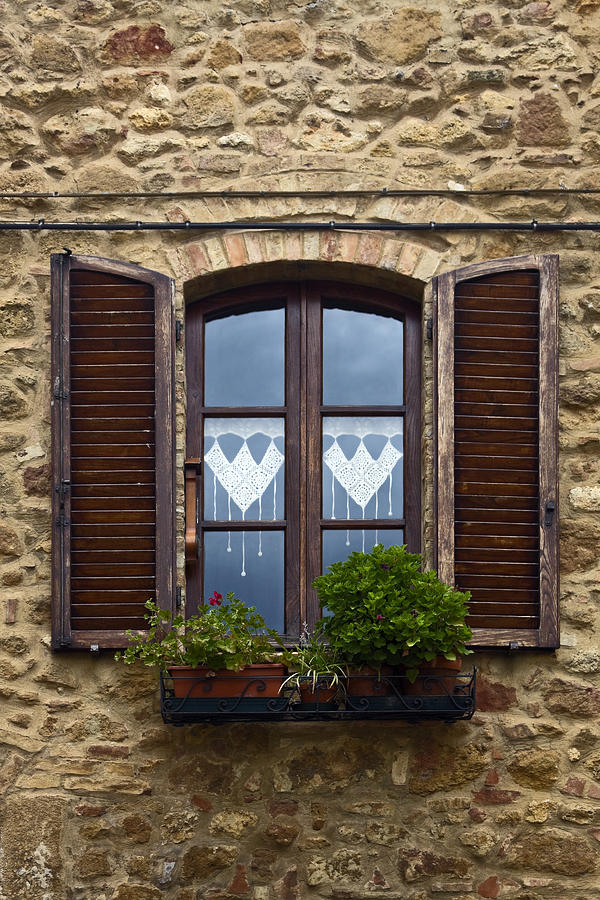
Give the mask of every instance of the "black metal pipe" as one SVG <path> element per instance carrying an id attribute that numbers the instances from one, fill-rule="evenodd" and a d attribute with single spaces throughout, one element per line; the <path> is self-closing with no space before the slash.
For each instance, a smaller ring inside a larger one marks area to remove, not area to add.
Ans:
<path id="1" fill-rule="evenodd" d="M 438 197 L 484 196 L 523 196 L 600 195 L 600 189 L 586 188 L 564 188 L 466 189 L 389 189 L 384 187 L 380 189 L 292 190 L 220 190 L 112 192 L 108 191 L 90 192 L 0 192 L 0 198 L 9 199 L 96 199 L 155 198 L 175 199 L 198 198 L 246 199 L 251 198 L 290 198 L 375 197 Z"/>
<path id="2" fill-rule="evenodd" d="M 335 222 L 251 222 L 235 221 L 213 222 L 153 222 L 143 221 L 119 223 L 99 222 L 49 222 L 41 219 L 36 222 L 0 222 L 0 231 L 103 231 L 107 232 L 128 231 L 223 231 L 228 230 L 279 231 L 355 231 L 390 232 L 478 232 L 483 231 L 542 232 L 600 232 L 600 221 L 580 222 L 539 222 L 534 219 L 528 222 L 443 222 L 409 223 Z"/>

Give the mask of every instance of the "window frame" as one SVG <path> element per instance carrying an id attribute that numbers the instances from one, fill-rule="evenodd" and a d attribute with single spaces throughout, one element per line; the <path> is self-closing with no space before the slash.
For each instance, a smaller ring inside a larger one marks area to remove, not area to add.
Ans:
<path id="1" fill-rule="evenodd" d="M 196 469 L 191 476 L 187 500 L 196 510 L 187 522 L 196 520 L 201 545 L 201 529 L 211 531 L 211 522 L 202 520 L 204 500 L 200 470 L 203 466 L 203 416 L 284 416 L 286 420 L 286 519 L 270 527 L 286 527 L 285 556 L 285 604 L 286 638 L 296 639 L 305 621 L 312 626 L 320 616 L 318 599 L 310 584 L 321 572 L 321 529 L 333 523 L 321 517 L 322 476 L 321 419 L 324 415 L 395 415 L 396 406 L 324 406 L 321 395 L 322 307 L 332 300 L 348 308 L 396 316 L 404 321 L 404 402 L 401 406 L 404 420 L 404 525 L 406 542 L 412 551 L 419 552 L 421 547 L 421 305 L 411 298 L 357 285 L 306 278 L 302 281 L 273 282 L 232 290 L 192 302 L 188 307 L 186 325 L 187 421 L 186 455 Z M 216 312 L 265 308 L 284 298 L 286 308 L 285 405 L 281 407 L 206 407 L 201 404 L 203 385 L 203 320 Z M 186 613 L 194 615 L 203 592 L 203 558 L 197 559 L 191 541 L 186 568 Z M 335 519 L 334 528 L 346 528 L 346 520 Z M 380 527 L 393 527 L 393 523 L 380 518 Z M 352 520 L 355 528 L 363 520 Z M 365 527 L 376 527 L 368 519 Z M 240 531 L 242 522 L 233 526 Z"/>

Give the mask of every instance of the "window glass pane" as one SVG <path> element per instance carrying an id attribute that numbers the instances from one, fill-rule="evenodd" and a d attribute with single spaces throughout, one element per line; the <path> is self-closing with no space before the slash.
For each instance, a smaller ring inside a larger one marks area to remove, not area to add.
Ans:
<path id="1" fill-rule="evenodd" d="M 370 552 L 375 544 L 380 543 L 386 547 L 404 544 L 404 533 L 402 529 L 358 530 L 342 530 L 324 529 L 322 540 L 322 571 L 326 572 L 328 567 L 334 562 L 343 561 L 353 552 Z"/>
<path id="2" fill-rule="evenodd" d="M 403 403 L 403 321 L 388 316 L 342 309 L 331 309 L 323 308 L 323 403 L 327 405 L 382 405 Z"/>
<path id="3" fill-rule="evenodd" d="M 259 532 L 255 531 L 204 532 L 204 597 L 210 596 L 215 589 L 225 596 L 230 590 L 247 605 L 255 606 L 270 627 L 282 632 L 284 627 L 284 531 Z"/>
<path id="4" fill-rule="evenodd" d="M 209 418 L 204 420 L 204 518 L 217 521 L 242 520 L 271 520 L 284 518 L 284 418 Z"/>
<path id="5" fill-rule="evenodd" d="M 207 321 L 205 325 L 205 406 L 279 406 L 284 404 L 284 350 L 285 310 L 281 308 L 235 314 Z"/>
<path id="6" fill-rule="evenodd" d="M 404 514 L 403 499 L 404 490 L 403 477 L 403 417 L 324 417 L 323 422 L 322 504 L 323 518 L 336 519 L 382 519 L 386 517 L 402 518 Z"/>

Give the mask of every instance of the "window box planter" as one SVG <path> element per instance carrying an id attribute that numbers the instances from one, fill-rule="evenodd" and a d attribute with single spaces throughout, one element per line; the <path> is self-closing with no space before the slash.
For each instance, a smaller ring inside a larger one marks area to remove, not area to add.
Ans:
<path id="1" fill-rule="evenodd" d="M 391 666 L 382 666 L 380 670 L 364 666 L 358 669 L 351 670 L 347 680 L 346 689 L 346 696 L 347 704 L 350 708 L 359 709 L 363 706 L 375 709 L 386 709 L 395 702 L 395 691 L 390 679 L 394 671 Z"/>
<path id="2" fill-rule="evenodd" d="M 200 676 L 183 675 L 190 682 L 185 696 L 177 696 L 174 684 L 178 675 L 161 674 L 161 713 L 165 723 L 175 725 L 198 723 L 222 724 L 238 721 L 272 722 L 333 721 L 372 720 L 439 721 L 448 723 L 471 718 L 475 710 L 476 669 L 469 673 L 441 676 L 433 686 L 435 690 L 417 694 L 407 692 L 408 680 L 405 675 L 361 676 L 372 680 L 372 694 L 347 695 L 344 684 L 339 686 L 337 698 L 333 701 L 324 699 L 320 692 L 305 704 L 298 702 L 299 692 L 293 689 L 277 696 L 283 675 L 265 675 L 250 681 L 245 694 L 239 690 L 236 696 L 226 697 L 202 693 L 207 684 L 209 693 L 216 680 Z M 379 681 L 385 683 L 387 695 L 378 694 L 374 685 Z M 256 696 L 249 696 L 248 689 L 256 687 Z M 261 681 L 265 683 L 264 691 L 257 690 Z M 237 675 L 230 672 L 227 677 L 232 681 Z M 435 681 L 435 676 L 427 676 Z"/>
<path id="3" fill-rule="evenodd" d="M 250 664 L 237 671 L 222 669 L 214 671 L 207 667 L 173 666 L 168 669 L 174 699 L 191 703 L 191 707 L 199 712 L 230 711 L 258 711 L 283 709 L 288 700 L 280 696 L 280 689 L 288 670 L 283 664 Z"/>
<path id="4" fill-rule="evenodd" d="M 407 682 L 405 693 L 412 695 L 435 695 L 452 693 L 456 682 L 456 675 L 460 672 L 462 665 L 462 659 L 448 660 L 444 657 L 439 656 L 428 663 L 424 663 L 419 666 L 419 673 L 413 683 Z"/>

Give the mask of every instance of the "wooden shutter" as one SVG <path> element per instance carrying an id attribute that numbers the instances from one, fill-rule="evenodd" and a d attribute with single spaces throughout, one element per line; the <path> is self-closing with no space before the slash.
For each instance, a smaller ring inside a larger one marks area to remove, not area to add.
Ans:
<path id="1" fill-rule="evenodd" d="M 173 427 L 173 362 L 174 358 L 173 283 L 167 276 L 130 264 L 69 254 L 52 256 L 53 577 L 53 648 L 61 649 L 126 647 L 128 628 L 144 630 L 144 602 L 153 597 L 163 608 L 171 608 L 174 601 L 175 557 Z"/>
<path id="2" fill-rule="evenodd" d="M 558 347 L 558 256 L 526 256 L 475 265 L 442 275 L 434 281 L 436 360 L 436 499 L 437 565 L 440 578 L 472 593 L 469 622 L 473 630 L 473 646 L 558 647 L 558 489 L 557 462 L 558 418 L 557 363 Z"/>

